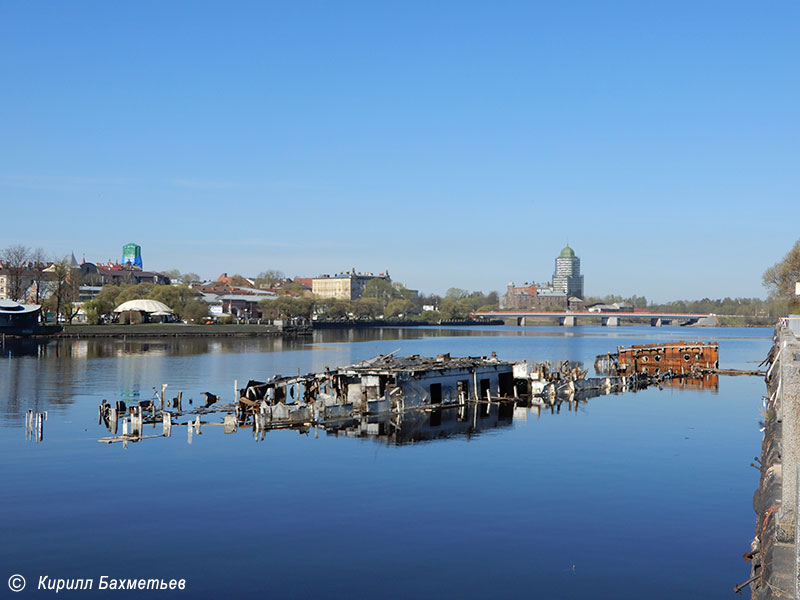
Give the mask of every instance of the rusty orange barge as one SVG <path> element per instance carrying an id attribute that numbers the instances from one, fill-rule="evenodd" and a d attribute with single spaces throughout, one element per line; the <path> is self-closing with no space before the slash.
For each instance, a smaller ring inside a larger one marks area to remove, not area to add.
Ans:
<path id="1" fill-rule="evenodd" d="M 718 342 L 690 342 L 680 341 L 654 344 L 644 344 L 617 348 L 617 354 L 598 357 L 596 366 L 607 368 L 613 367 L 619 375 L 635 373 L 642 373 L 650 375 L 658 375 L 669 371 L 675 374 L 683 374 L 696 373 L 703 370 L 713 370 L 718 368 L 719 352 Z"/>

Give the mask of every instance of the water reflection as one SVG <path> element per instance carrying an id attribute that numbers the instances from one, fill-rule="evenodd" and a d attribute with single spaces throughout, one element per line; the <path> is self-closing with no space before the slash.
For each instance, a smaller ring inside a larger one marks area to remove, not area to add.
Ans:
<path id="1" fill-rule="evenodd" d="M 469 439 L 485 431 L 511 426 L 514 415 L 514 405 L 507 403 L 489 405 L 472 403 L 463 406 L 411 412 L 398 415 L 386 415 L 355 420 L 323 428 L 328 435 L 370 439 L 390 445 L 405 445 L 435 440 L 462 437 Z"/>

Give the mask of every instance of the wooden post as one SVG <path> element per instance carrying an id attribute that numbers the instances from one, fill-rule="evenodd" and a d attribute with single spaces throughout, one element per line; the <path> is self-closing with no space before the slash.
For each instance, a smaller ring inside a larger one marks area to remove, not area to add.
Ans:
<path id="1" fill-rule="evenodd" d="M 179 412 L 182 412 L 182 391 L 179 391 L 178 394 L 178 407 L 177 407 Z"/>
<path id="2" fill-rule="evenodd" d="M 234 381 L 234 398 L 232 402 L 237 403 L 239 399 L 238 396 L 238 381 L 236 378 Z"/>
<path id="3" fill-rule="evenodd" d="M 478 399 L 479 401 L 479 394 L 477 384 L 477 375 L 475 370 L 474 369 L 472 373 L 473 377 L 473 396 L 477 402 Z"/>

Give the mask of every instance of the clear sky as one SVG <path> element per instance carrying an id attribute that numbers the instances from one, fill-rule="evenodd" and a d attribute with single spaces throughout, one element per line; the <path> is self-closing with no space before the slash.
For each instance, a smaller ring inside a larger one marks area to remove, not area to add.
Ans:
<path id="1" fill-rule="evenodd" d="M 207 277 L 278 269 L 290 276 L 310 276 L 342 270 L 383 271 L 421 291 L 443 293 L 448 287 L 501 291 L 507 283 L 550 280 L 555 258 L 567 239 L 582 260 L 587 295 L 637 294 L 661 301 L 685 297 L 763 296 L 761 272 L 782 257 L 800 235 L 800 126 L 800 3 L 794 2 L 319 2 L 31 2 L 0 0 L 0 248 L 16 242 L 93 261 L 119 260 L 124 242 L 141 244 L 145 268 L 193 271 Z"/>

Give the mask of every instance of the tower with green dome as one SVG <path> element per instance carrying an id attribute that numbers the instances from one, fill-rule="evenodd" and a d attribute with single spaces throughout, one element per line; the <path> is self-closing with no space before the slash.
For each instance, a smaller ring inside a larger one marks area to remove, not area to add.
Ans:
<path id="1" fill-rule="evenodd" d="M 555 260 L 555 271 L 553 277 L 553 291 L 557 294 L 563 294 L 569 297 L 577 297 L 582 299 L 584 295 L 583 277 L 580 273 L 580 260 L 570 246 L 566 245 Z"/>

